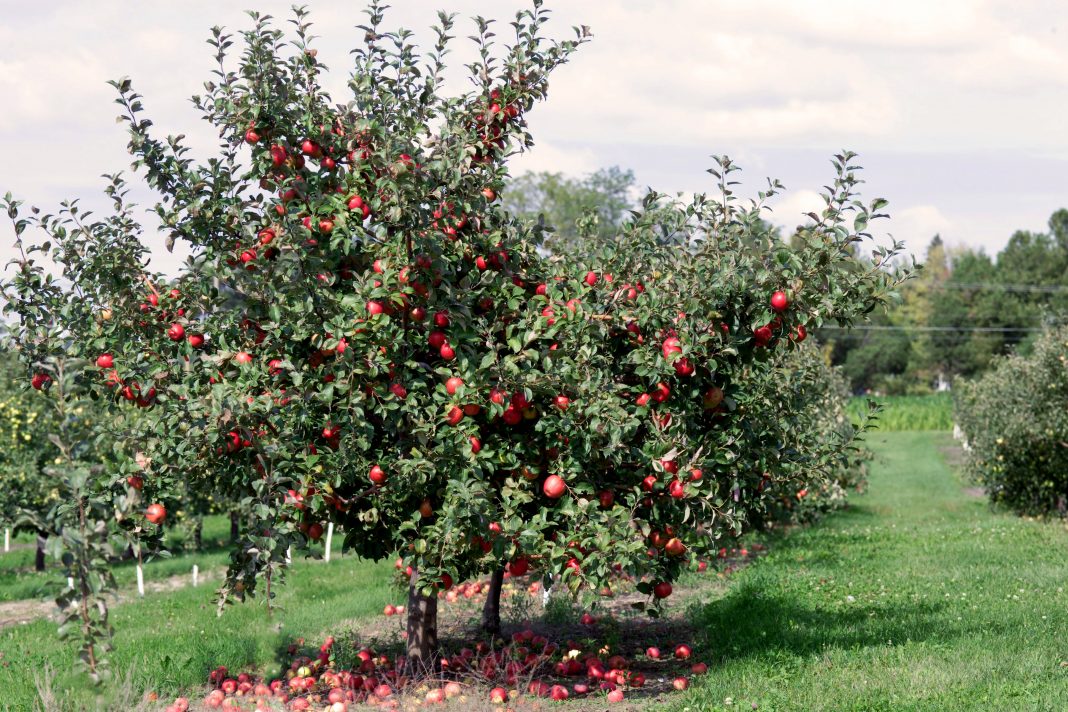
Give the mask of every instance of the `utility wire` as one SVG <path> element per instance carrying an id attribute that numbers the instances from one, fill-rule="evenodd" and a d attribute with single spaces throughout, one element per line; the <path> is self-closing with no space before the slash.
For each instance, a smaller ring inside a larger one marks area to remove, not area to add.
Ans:
<path id="1" fill-rule="evenodd" d="M 972 333 L 972 332 L 999 333 L 1043 332 L 1045 329 L 1037 327 L 967 327 L 945 326 L 909 326 L 887 325 L 859 325 L 851 327 L 842 327 L 835 325 L 820 326 L 818 330 L 862 331 L 939 332 Z"/>
<path id="2" fill-rule="evenodd" d="M 930 284 L 914 283 L 914 288 L 925 288 L 933 290 L 971 290 L 980 291 L 984 290 L 1026 293 L 1068 293 L 1068 285 L 1043 285 L 1009 284 L 974 282 L 976 283 L 947 281 L 940 283 Z"/>

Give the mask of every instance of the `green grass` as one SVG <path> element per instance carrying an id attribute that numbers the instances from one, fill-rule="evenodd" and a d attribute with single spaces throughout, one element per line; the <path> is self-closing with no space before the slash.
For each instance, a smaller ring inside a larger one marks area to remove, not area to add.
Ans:
<path id="1" fill-rule="evenodd" d="M 263 604 L 256 601 L 231 607 L 217 618 L 211 586 L 190 587 L 122 604 L 113 609 L 112 620 L 116 633 L 111 668 L 121 676 L 131 675 L 134 689 L 158 691 L 162 698 L 205 685 L 209 669 L 221 664 L 237 670 L 255 668 L 271 676 L 277 676 L 284 646 L 300 635 L 312 641 L 336 631 L 342 621 L 369 616 L 399 597 L 390 584 L 391 565 L 375 564 L 348 556 L 327 563 L 297 559 L 275 602 L 281 609 L 270 618 Z M 47 664 L 56 671 L 57 696 L 73 710 L 101 704 L 100 709 L 112 709 L 107 700 L 97 703 L 83 676 L 75 672 L 75 652 L 70 645 L 57 639 L 55 623 L 41 621 L 0 631 L 0 709 L 30 710 L 36 697 L 32 673 Z"/>
<path id="2" fill-rule="evenodd" d="M 951 441 L 946 433 L 873 433 L 868 442 L 876 453 L 868 495 L 856 498 L 852 507 L 814 527 L 771 540 L 769 554 L 736 574 L 723 592 L 692 610 L 697 655 L 711 664 L 710 673 L 695 679 L 689 692 L 650 701 L 648 709 L 699 712 L 758 708 L 762 710 L 1063 710 L 1068 708 L 1068 587 L 1068 530 L 1062 524 L 1032 521 L 992 512 L 983 499 L 968 496 L 937 450 Z M 345 557 L 328 564 L 298 559 L 278 602 L 285 608 L 271 620 L 259 602 L 233 607 L 217 619 L 210 587 L 187 588 L 120 605 L 112 612 L 116 634 L 113 670 L 133 676 L 133 689 L 154 689 L 165 695 L 198 688 L 213 665 L 278 674 L 281 647 L 298 635 L 314 641 L 373 616 L 399 595 L 389 584 L 391 568 Z M 40 621 L 0 632 L 0 709 L 29 710 L 35 697 L 32 673 L 47 664 L 56 671 L 60 697 L 73 708 L 87 707 L 92 697 L 75 671 L 72 647 L 55 639 L 55 624 Z M 128 708 L 105 701 L 99 709 Z"/>
<path id="3" fill-rule="evenodd" d="M 868 494 L 857 499 L 853 507 L 815 527 L 772 542 L 769 556 L 738 574 L 726 595 L 696 610 L 694 617 L 711 670 L 684 697 L 672 699 L 671 710 L 781 710 L 1068 710 L 1068 600 L 1068 533 L 1062 524 L 1030 521 L 992 512 L 982 499 L 967 496 L 937 450 L 950 441 L 947 435 L 928 433 L 876 433 L 868 439 L 877 453 Z"/>
<path id="4" fill-rule="evenodd" d="M 52 559 L 47 559 L 46 570 L 43 574 L 34 571 L 35 539 L 34 535 L 21 533 L 12 539 L 12 545 L 19 545 L 8 553 L 0 552 L 0 602 L 21 600 L 31 598 L 51 598 L 65 583 L 60 565 Z M 165 543 L 173 549 L 171 557 L 157 557 L 144 564 L 145 581 L 160 580 L 179 575 L 189 575 L 194 564 L 198 565 L 201 571 L 222 567 L 228 564 L 229 518 L 222 516 L 205 517 L 203 536 L 204 549 L 197 552 L 186 552 L 180 547 L 172 529 L 165 534 Z M 135 561 L 130 560 L 115 564 L 113 570 L 119 587 L 133 587 L 136 581 Z"/>
<path id="5" fill-rule="evenodd" d="M 866 404 L 869 399 L 875 401 L 883 407 L 875 424 L 878 430 L 886 432 L 938 430 L 950 430 L 953 425 L 953 398 L 948 392 L 929 395 L 913 396 L 852 397 L 849 403 L 849 411 L 856 421 L 866 410 Z"/>

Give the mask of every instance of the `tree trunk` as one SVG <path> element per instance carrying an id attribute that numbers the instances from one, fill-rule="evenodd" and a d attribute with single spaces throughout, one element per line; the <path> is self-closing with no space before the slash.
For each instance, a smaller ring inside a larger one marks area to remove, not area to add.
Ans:
<path id="1" fill-rule="evenodd" d="M 504 578 L 504 568 L 498 568 L 491 574 L 490 586 L 482 613 L 481 628 L 484 632 L 499 637 L 501 630 L 500 605 L 501 592 Z"/>
<path id="2" fill-rule="evenodd" d="M 40 572 L 45 570 L 45 550 L 47 539 L 42 533 L 38 532 L 36 542 L 35 571 Z"/>
<path id="3" fill-rule="evenodd" d="M 237 511 L 230 511 L 230 542 L 235 543 L 238 539 L 240 535 L 239 516 Z"/>
<path id="4" fill-rule="evenodd" d="M 192 526 L 192 530 L 193 546 L 194 550 L 200 552 L 203 548 L 203 518 L 198 516 L 194 520 Z"/>
<path id="5" fill-rule="evenodd" d="M 435 595 L 423 596 L 418 590 L 417 586 L 419 573 L 414 569 L 410 579 L 407 612 L 407 653 L 408 663 L 413 672 L 427 672 L 431 670 L 438 647 L 437 628 L 437 619 L 438 601 Z"/>

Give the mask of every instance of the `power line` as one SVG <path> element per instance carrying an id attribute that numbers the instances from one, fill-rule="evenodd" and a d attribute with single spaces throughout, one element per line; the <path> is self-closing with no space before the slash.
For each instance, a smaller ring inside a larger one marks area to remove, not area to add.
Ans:
<path id="1" fill-rule="evenodd" d="M 843 327 L 835 325 L 820 326 L 818 330 L 865 331 L 929 332 L 940 332 L 971 333 L 975 332 L 988 333 L 1020 333 L 1041 332 L 1046 330 L 1039 327 L 967 327 L 945 326 L 910 326 L 888 325 L 859 325 L 851 327 Z"/>
<path id="2" fill-rule="evenodd" d="M 1068 285 L 1043 285 L 1009 284 L 974 282 L 975 283 L 950 281 L 936 284 L 923 284 L 917 283 L 916 287 L 922 286 L 932 290 L 945 289 L 983 291 L 981 290 L 1027 293 L 1068 293 Z"/>

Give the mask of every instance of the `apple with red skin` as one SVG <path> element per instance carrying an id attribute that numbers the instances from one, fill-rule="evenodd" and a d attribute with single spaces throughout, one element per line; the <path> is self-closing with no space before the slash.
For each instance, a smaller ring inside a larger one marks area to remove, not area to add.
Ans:
<path id="1" fill-rule="evenodd" d="M 673 537 L 668 540 L 664 548 L 665 552 L 671 556 L 682 556 L 686 551 L 686 546 L 681 540 L 676 537 Z"/>
<path id="2" fill-rule="evenodd" d="M 494 687 L 489 694 L 490 702 L 496 704 L 504 704 L 508 699 L 508 691 L 500 687 Z"/>
<path id="3" fill-rule="evenodd" d="M 96 362 L 97 367 L 104 369 L 108 369 L 112 368 L 114 364 L 114 360 L 111 354 L 106 353 L 98 356 Z"/>
<path id="4" fill-rule="evenodd" d="M 162 523 L 166 516 L 166 510 L 162 504 L 154 503 L 148 506 L 145 511 L 145 515 L 147 520 L 152 523 L 158 525 Z"/>
<path id="5" fill-rule="evenodd" d="M 692 653 L 690 646 L 685 644 L 680 644 L 675 647 L 674 655 L 676 659 L 683 660 L 689 659 Z"/>
<path id="6" fill-rule="evenodd" d="M 703 662 L 699 662 L 691 665 L 691 673 L 700 675 L 706 673 L 708 669 L 708 665 Z"/>
<path id="7" fill-rule="evenodd" d="M 619 703 L 624 701 L 624 694 L 622 690 L 616 689 L 608 692 L 607 697 L 607 701 L 614 704 Z"/>
<path id="8" fill-rule="evenodd" d="M 670 337 L 665 339 L 662 345 L 662 352 L 665 359 L 671 361 L 674 354 L 678 354 L 682 353 L 682 348 L 681 341 L 675 337 Z"/>
<path id="9" fill-rule="evenodd" d="M 605 509 L 612 507 L 614 503 L 614 494 L 608 490 L 602 490 L 598 495 L 600 506 Z"/>
<path id="10" fill-rule="evenodd" d="M 386 474 L 382 467 L 376 464 L 370 468 L 369 474 L 369 478 L 372 483 L 378 485 L 384 484 L 386 480 Z"/>
<path id="11" fill-rule="evenodd" d="M 789 301 L 786 293 L 780 290 L 773 293 L 770 300 L 770 304 L 772 309 L 777 312 L 785 311 L 789 305 Z"/>
<path id="12" fill-rule="evenodd" d="M 687 377 L 693 375 L 696 369 L 695 368 L 688 358 L 684 357 L 677 359 L 673 365 L 676 372 L 679 376 Z"/>
<path id="13" fill-rule="evenodd" d="M 529 571 L 529 559 L 521 556 L 510 562 L 507 566 L 508 573 L 512 576 L 518 577 L 523 576 Z"/>
<path id="14" fill-rule="evenodd" d="M 661 654 L 659 648 L 652 646 L 647 648 L 646 652 L 646 656 L 653 660 L 659 659 Z"/>
<path id="15" fill-rule="evenodd" d="M 589 286 L 592 287 L 596 285 L 598 281 L 598 277 L 595 271 L 588 271 L 584 279 L 585 283 Z"/>
<path id="16" fill-rule="evenodd" d="M 453 405 L 448 411 L 446 419 L 450 425 L 456 425 L 464 418 L 464 411 L 458 406 Z"/>
<path id="17" fill-rule="evenodd" d="M 127 478 L 127 484 L 131 487 L 136 490 L 141 490 L 144 484 L 144 480 L 142 476 L 138 475 L 132 475 Z"/>
<path id="18" fill-rule="evenodd" d="M 243 364 L 247 364 L 251 363 L 253 359 L 252 355 L 247 352 L 243 351 L 239 351 L 234 355 L 234 359 L 236 363 Z"/>
<path id="19" fill-rule="evenodd" d="M 444 360 L 449 361 L 453 360 L 455 357 L 455 352 L 451 345 L 447 343 L 442 344 L 439 350 L 439 354 Z"/>
<path id="20" fill-rule="evenodd" d="M 31 379 L 31 386 L 37 390 L 43 390 L 52 380 L 50 375 L 43 373 L 35 373 Z"/>
<path id="21" fill-rule="evenodd" d="M 679 691 L 685 691 L 687 688 L 688 690 L 689 682 L 688 678 L 681 676 L 675 678 L 672 682 L 673 688 Z"/>
<path id="22" fill-rule="evenodd" d="M 463 384 L 463 380 L 458 377 L 452 377 L 447 380 L 445 385 L 446 391 L 449 395 L 455 395 L 458 390 Z"/>
<path id="23" fill-rule="evenodd" d="M 567 410 L 570 404 L 570 400 L 567 396 L 561 395 L 557 395 L 554 399 L 554 404 L 559 410 L 563 411 Z"/>
<path id="24" fill-rule="evenodd" d="M 658 599 L 664 599 L 670 596 L 673 591 L 672 585 L 668 582 L 659 582 L 653 586 L 653 594 Z"/>
<path id="25" fill-rule="evenodd" d="M 191 347 L 195 349 L 199 349 L 203 347 L 205 343 L 205 337 L 201 334 L 197 333 L 195 334 L 191 334 L 186 338 Z"/>
<path id="26" fill-rule="evenodd" d="M 382 314 L 384 311 L 384 306 L 380 302 L 373 300 L 369 300 L 366 305 L 366 309 L 369 315 L 373 317 Z"/>
<path id="27" fill-rule="evenodd" d="M 792 333 L 791 337 L 795 342 L 800 343 L 804 341 L 807 336 L 807 332 L 806 327 L 802 324 L 798 324 L 795 328 L 793 333 Z"/>
<path id="28" fill-rule="evenodd" d="M 558 499 L 563 496 L 566 491 L 566 483 L 559 475 L 549 475 L 543 484 L 543 491 L 545 495 L 551 499 Z"/>
<path id="29" fill-rule="evenodd" d="M 173 323 L 169 328 L 167 332 L 167 337 L 173 341 L 181 341 L 185 336 L 185 331 L 183 326 L 178 323 Z"/>

